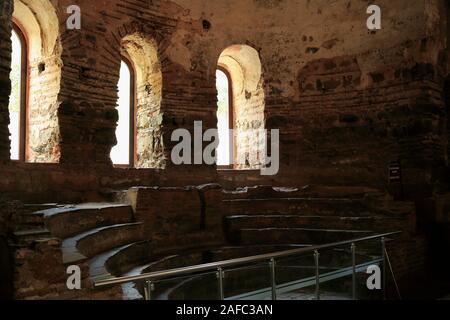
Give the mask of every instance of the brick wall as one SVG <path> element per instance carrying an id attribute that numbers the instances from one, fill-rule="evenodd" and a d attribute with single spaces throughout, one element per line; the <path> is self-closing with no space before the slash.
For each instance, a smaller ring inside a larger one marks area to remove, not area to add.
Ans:
<path id="1" fill-rule="evenodd" d="M 176 185 L 190 179 L 196 183 L 216 180 L 215 168 L 204 165 L 175 167 L 168 161 L 174 143 L 169 140 L 173 129 L 182 127 L 193 131 L 194 120 L 203 120 L 204 130 L 217 126 L 215 72 L 219 57 L 223 50 L 235 44 L 247 45 L 257 50 L 261 61 L 262 80 L 244 112 L 247 119 L 238 126 L 249 127 L 259 126 L 281 130 L 281 172 L 270 181 L 281 185 L 325 184 L 386 186 L 388 162 L 400 158 L 404 167 L 404 177 L 407 188 L 412 193 L 431 187 L 439 174 L 438 168 L 445 166 L 447 141 L 444 106 L 442 96 L 447 34 L 440 29 L 444 17 L 440 16 L 438 2 L 379 1 L 385 12 L 382 31 L 368 34 L 366 27 L 366 4 L 358 2 L 348 6 L 345 1 L 311 3 L 307 6 L 292 7 L 292 3 L 282 1 L 269 6 L 263 2 L 209 2 L 206 7 L 202 1 L 109 1 L 106 6 L 104 2 L 78 1 L 82 14 L 82 30 L 65 29 L 66 8 L 72 2 L 40 0 L 43 4 L 54 6 L 60 28 L 58 38 L 61 44 L 61 62 L 56 49 L 46 62 L 45 72 L 32 90 L 45 85 L 46 91 L 35 91 L 35 104 L 43 105 L 42 109 L 31 109 L 31 125 L 32 157 L 37 162 L 60 160 L 59 170 L 75 171 L 80 164 L 86 172 L 107 172 L 111 168 L 110 151 L 115 142 L 117 87 L 124 38 L 140 33 L 153 44 L 159 61 L 151 66 L 161 68 L 162 86 L 160 106 L 149 101 L 153 91 L 148 87 L 139 87 L 139 123 L 151 129 L 138 132 L 139 150 L 145 156 L 137 162 L 141 168 L 164 167 L 163 171 L 147 171 L 139 180 L 132 169 L 121 172 L 121 182 L 105 177 L 112 184 L 130 185 L 143 180 L 145 185 L 157 180 Z M 6 109 L 8 92 L 9 24 L 11 1 L 3 1 L 1 25 L 1 76 L 0 113 L 0 158 L 7 159 L 9 151 L 6 126 L 8 120 Z M 39 166 L 20 166 L 9 164 L 0 168 L 4 173 L 18 170 L 28 177 L 41 170 Z M 54 95 L 57 89 L 57 66 L 62 65 L 57 100 Z M 263 178 L 253 177 L 250 183 L 257 184 Z M 53 179 L 45 179 L 43 183 L 54 183 Z M 18 182 L 8 186 L 25 184 Z"/>
<path id="2" fill-rule="evenodd" d="M 222 192 L 222 188 L 217 185 L 203 185 L 198 187 L 192 187 L 176 188 L 172 187 L 134 188 L 128 191 L 128 198 L 134 209 L 136 219 L 145 223 L 145 234 L 150 239 L 158 239 L 173 243 L 185 236 L 206 233 L 210 235 L 209 239 L 223 241 L 223 237 Z"/>
<path id="3" fill-rule="evenodd" d="M 291 172 L 294 163 L 303 175 L 310 174 L 317 183 L 324 179 L 335 180 L 338 184 L 353 183 L 360 183 L 384 185 L 387 181 L 387 169 L 390 161 L 400 160 L 404 171 L 404 182 L 407 190 L 433 183 L 437 176 L 432 174 L 436 168 L 445 166 L 446 142 L 442 135 L 445 131 L 445 106 L 442 100 L 442 83 L 437 71 L 431 64 L 415 64 L 410 67 L 398 65 L 378 73 L 361 74 L 359 58 L 346 56 L 330 59 L 322 59 L 311 62 L 299 74 L 300 95 L 293 108 L 284 110 L 268 120 L 270 126 L 276 126 L 287 122 L 283 137 L 284 146 L 297 145 L 296 151 L 282 150 L 283 159 L 281 163 L 290 167 L 285 169 Z M 334 168 L 336 172 L 327 171 L 320 173 L 321 168 L 329 170 Z M 301 137 L 302 143 L 295 142 Z"/>
<path id="4" fill-rule="evenodd" d="M 9 130 L 8 132 L 9 117 L 8 110 L 9 98 L 11 87 L 9 76 L 10 71 L 11 45 L 10 39 L 11 35 L 11 17 L 13 9 L 12 0 L 5 0 L 0 3 L 0 58 L 1 56 L 0 63 L 0 162 L 4 162 L 8 160 L 10 155 L 9 142 Z"/>
<path id="5" fill-rule="evenodd" d="M 135 139 L 136 149 L 136 161 L 135 166 L 139 168 L 165 168 L 165 162 L 161 129 L 162 115 L 161 111 L 162 87 L 162 80 L 161 63 L 158 54 L 156 45 L 151 37 L 149 37 L 143 32 L 129 35 L 130 31 L 124 28 L 122 33 L 126 35 L 122 40 L 122 49 L 128 56 L 131 60 L 135 72 L 136 104 L 136 135 Z"/>

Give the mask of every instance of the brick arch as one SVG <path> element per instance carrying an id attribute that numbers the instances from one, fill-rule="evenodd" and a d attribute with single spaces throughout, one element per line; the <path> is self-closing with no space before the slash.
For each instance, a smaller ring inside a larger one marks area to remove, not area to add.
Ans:
<path id="1" fill-rule="evenodd" d="M 161 129 L 162 125 L 162 113 L 161 109 L 163 84 L 163 74 L 159 48 L 161 47 L 162 36 L 152 28 L 145 27 L 135 22 L 131 22 L 118 28 L 112 35 L 120 45 L 120 49 L 117 58 L 121 60 L 125 58 L 130 61 L 134 70 L 135 77 L 134 82 L 135 89 L 134 112 L 134 139 L 135 166 L 138 168 L 164 168 L 165 164 L 164 148 Z"/>
<path id="2" fill-rule="evenodd" d="M 50 163 L 59 162 L 60 156 L 60 134 L 58 118 L 58 98 L 61 82 L 61 56 L 62 48 L 60 40 L 59 21 L 54 7 L 49 0 L 14 0 L 13 22 L 20 26 L 27 40 L 28 52 L 28 95 L 25 144 L 27 145 L 25 160 L 29 162 L 44 163 Z M 42 86 L 46 87 L 45 92 L 41 90 Z"/>
<path id="3" fill-rule="evenodd" d="M 229 74 L 231 78 L 233 95 L 233 128 L 236 130 L 234 140 L 235 161 L 239 162 L 233 166 L 237 169 L 260 168 L 263 160 L 263 138 L 262 134 L 265 127 L 265 97 L 263 67 L 259 51 L 247 44 L 243 45 L 232 45 L 223 50 L 218 60 L 218 66 L 226 70 Z M 260 134 L 255 134 L 257 129 Z"/>

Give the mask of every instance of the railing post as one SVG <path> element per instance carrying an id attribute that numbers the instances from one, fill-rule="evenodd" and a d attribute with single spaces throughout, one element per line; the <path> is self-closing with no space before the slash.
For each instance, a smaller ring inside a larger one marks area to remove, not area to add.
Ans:
<path id="1" fill-rule="evenodd" d="M 388 276 L 387 268 L 389 267 L 392 274 L 392 279 L 400 296 L 395 277 L 392 270 L 392 266 L 389 260 L 389 255 L 386 249 L 386 237 L 402 233 L 398 231 L 389 233 L 379 234 L 351 240 L 298 249 L 283 251 L 275 253 L 255 255 L 243 258 L 192 266 L 176 269 L 172 269 L 164 271 L 147 273 L 136 276 L 130 276 L 106 279 L 93 282 L 95 287 L 99 287 L 123 284 L 133 282 L 138 282 L 144 286 L 145 296 L 145 300 L 151 300 L 155 285 L 154 281 L 148 279 L 173 279 L 178 276 L 216 270 L 218 278 L 219 294 L 221 299 L 225 299 L 224 288 L 224 280 L 226 275 L 222 267 L 230 268 L 233 266 L 265 261 L 270 260 L 272 289 L 272 298 L 277 299 L 276 272 L 276 259 L 295 256 L 314 253 L 315 265 L 315 276 L 316 280 L 315 291 L 316 298 L 320 301 L 320 268 L 319 261 L 320 255 L 319 251 L 351 244 L 352 255 L 353 279 L 353 297 L 357 298 L 358 291 L 356 270 L 357 266 L 356 259 L 356 243 L 372 240 L 377 241 L 381 239 L 382 253 L 382 259 L 377 260 L 377 264 L 383 263 L 382 275 L 383 299 L 387 299 L 387 274 Z"/>
<path id="2" fill-rule="evenodd" d="M 356 280 L 357 282 L 356 275 L 356 247 L 355 243 L 352 243 L 351 246 L 352 264 L 352 296 L 353 300 L 356 300 L 357 298 L 357 294 L 356 290 L 357 286 Z"/>
<path id="3" fill-rule="evenodd" d="M 153 285 L 152 281 L 148 280 L 149 281 L 146 281 L 144 289 L 144 299 L 148 301 L 150 301 L 152 299 L 152 295 L 151 293 L 153 290 Z"/>
<path id="4" fill-rule="evenodd" d="M 219 296 L 220 300 L 224 300 L 224 290 L 223 283 L 224 273 L 222 268 L 220 267 L 219 266 L 217 274 L 218 280 Z"/>
<path id="5" fill-rule="evenodd" d="M 272 297 L 272 300 L 277 300 L 277 294 L 276 277 L 276 272 L 275 270 L 276 266 L 276 262 L 274 258 L 271 258 L 270 262 L 271 276 Z"/>
<path id="6" fill-rule="evenodd" d="M 386 271 L 386 253 L 385 255 L 386 249 L 386 244 L 385 237 L 383 237 L 381 238 L 382 256 L 382 282 L 383 300 L 386 300 L 386 286 L 387 282 Z"/>
<path id="7" fill-rule="evenodd" d="M 320 254 L 316 249 L 314 253 L 315 263 L 316 282 L 316 292 L 315 292 L 317 301 L 318 300 L 320 300 L 320 279 L 319 260 Z"/>

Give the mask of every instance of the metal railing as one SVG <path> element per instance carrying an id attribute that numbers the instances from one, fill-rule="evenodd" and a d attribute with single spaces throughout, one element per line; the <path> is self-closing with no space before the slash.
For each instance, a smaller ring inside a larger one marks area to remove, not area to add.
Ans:
<path id="1" fill-rule="evenodd" d="M 94 287 L 101 287 L 126 284 L 131 283 L 145 282 L 145 300 L 151 300 L 155 281 L 168 280 L 183 276 L 194 275 L 215 271 L 217 276 L 218 294 L 221 300 L 225 300 L 223 279 L 226 269 L 229 268 L 263 262 L 267 262 L 270 268 L 271 286 L 270 290 L 272 299 L 277 300 L 277 291 L 284 285 L 277 285 L 276 280 L 276 261 L 282 258 L 293 257 L 310 253 L 314 253 L 315 283 L 315 293 L 316 299 L 320 299 L 320 283 L 329 279 L 334 279 L 345 276 L 351 273 L 352 277 L 352 298 L 356 300 L 356 275 L 369 263 L 357 265 L 356 261 L 356 248 L 358 243 L 379 239 L 381 244 L 381 258 L 370 262 L 375 264 L 380 263 L 382 266 L 383 297 L 386 298 L 386 275 L 387 259 L 386 242 L 388 237 L 400 234 L 401 231 L 393 232 L 368 236 L 360 238 L 332 243 L 282 251 L 267 254 L 263 254 L 234 259 L 179 268 L 162 271 L 146 273 L 140 275 L 119 277 L 99 280 L 94 282 Z M 342 269 L 337 273 L 320 275 L 320 252 L 329 249 L 340 247 L 350 244 L 352 267 Z M 295 283 L 295 288 L 301 288 L 300 284 L 308 280 L 302 279 Z"/>

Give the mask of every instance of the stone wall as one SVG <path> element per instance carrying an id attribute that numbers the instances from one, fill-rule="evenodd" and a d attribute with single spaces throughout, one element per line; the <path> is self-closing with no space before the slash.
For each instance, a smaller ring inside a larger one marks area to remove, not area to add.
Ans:
<path id="1" fill-rule="evenodd" d="M 136 125 L 135 134 L 135 150 L 136 156 L 135 166 L 139 168 L 164 168 L 165 164 L 161 127 L 162 118 L 161 109 L 161 97 L 163 85 L 162 81 L 161 64 L 158 55 L 157 48 L 152 39 L 143 34 L 135 33 L 137 34 L 129 34 L 122 39 L 122 49 L 125 55 L 128 56 L 134 68 L 136 105 L 135 118 Z M 125 28 L 122 32 L 125 34 L 130 33 Z"/>
<path id="2" fill-rule="evenodd" d="M 415 63 L 411 66 L 393 65 L 381 73 L 376 72 L 362 75 L 360 67 L 362 58 L 345 56 L 331 59 L 317 60 L 306 66 L 299 75 L 300 96 L 295 113 L 290 112 L 288 117 L 296 119 L 290 123 L 306 140 L 289 161 L 282 162 L 298 161 L 300 168 L 307 168 L 309 163 L 314 163 L 319 167 L 327 168 L 320 177 L 336 175 L 328 171 L 330 163 L 344 171 L 360 173 L 357 178 L 360 182 L 384 184 L 387 180 L 387 170 L 389 162 L 399 160 L 403 168 L 405 186 L 412 188 L 416 185 L 432 184 L 434 169 L 445 166 L 445 152 L 446 144 L 441 135 L 445 132 L 444 117 L 445 112 L 441 96 L 440 81 L 437 70 L 430 64 Z M 345 177 L 345 182 L 354 181 L 356 175 Z"/>
<path id="3" fill-rule="evenodd" d="M 76 165 L 81 165 L 84 173 L 107 172 L 111 168 L 110 151 L 115 142 L 117 88 L 123 40 L 139 33 L 154 45 L 158 61 L 151 65 L 161 69 L 162 84 L 160 105 L 154 103 L 152 87 L 138 87 L 138 125 L 149 129 L 138 132 L 138 148 L 144 157 L 136 162 L 140 168 L 165 168 L 161 171 L 148 171 L 136 180 L 134 170 L 120 172 L 121 182 L 113 181 L 115 174 L 105 178 L 113 185 L 160 180 L 176 185 L 189 178 L 210 182 L 216 180 L 215 168 L 204 165 L 175 168 L 170 161 L 170 151 L 175 144 L 169 140 L 173 129 L 182 127 L 193 131 L 194 120 L 203 120 L 204 130 L 217 126 L 215 72 L 221 53 L 234 44 L 247 45 L 257 51 L 261 62 L 262 81 L 258 82 L 258 97 L 264 97 L 264 116 L 259 109 L 256 127 L 281 130 L 281 172 L 271 180 L 274 184 L 291 185 L 322 184 L 386 186 L 388 161 L 400 160 L 403 166 L 406 190 L 412 194 L 425 190 L 430 191 L 446 164 L 447 155 L 446 112 L 442 95 L 444 78 L 447 73 L 447 23 L 443 1 L 395 1 L 379 0 L 383 12 L 383 30 L 369 33 L 365 25 L 367 2 L 329 1 L 324 0 L 302 3 L 287 1 L 206 1 L 201 0 L 113 1 L 108 2 L 78 1 L 82 15 L 82 30 L 65 29 L 66 9 L 72 1 L 46 1 L 53 5 L 58 19 L 61 48 L 55 47 L 54 54 L 61 50 L 61 61 L 54 57 L 46 65 L 42 82 L 37 86 L 45 86 L 45 93 L 35 100 L 45 106 L 41 110 L 32 110 L 30 124 L 37 123 L 31 141 L 43 137 L 33 150 L 33 160 L 49 162 L 60 159 L 58 170 L 76 171 Z M 0 61 L 1 74 L 0 115 L 0 158 L 8 159 L 7 122 L 8 71 L 11 0 L 2 1 Z M 19 166 L 18 170 L 29 176 L 41 170 L 39 166 Z M 54 101 L 57 79 L 55 67 L 62 64 L 58 98 Z M 249 112 L 244 118 L 244 127 L 255 126 Z M 0 168 L 3 172 L 15 172 L 16 163 Z M 81 175 L 66 175 L 64 180 L 79 179 Z M 38 184 L 53 183 L 51 178 Z M 57 185 L 64 189 L 64 183 Z"/>
<path id="4" fill-rule="evenodd" d="M 218 185 L 204 185 L 197 187 L 174 188 L 174 187 L 133 188 L 128 191 L 126 197 L 133 207 L 135 214 L 135 218 L 145 224 L 145 234 L 150 239 L 159 239 L 171 243 L 183 236 L 206 233 L 211 236 L 208 238 L 215 240 L 219 243 L 223 242 L 222 188 Z"/>
<path id="5" fill-rule="evenodd" d="M 58 162 L 60 157 L 58 111 L 59 104 L 58 99 L 61 77 L 61 45 L 59 35 L 59 21 L 55 6 L 48 0 L 14 0 L 15 7 L 13 17 L 25 34 L 27 40 L 28 70 L 27 88 L 28 96 L 28 104 L 26 124 L 27 125 L 25 158 L 27 162 L 38 163 L 53 163 Z"/>
<path id="6" fill-rule="evenodd" d="M 233 157 L 235 162 L 233 167 L 236 169 L 259 169 L 263 163 L 264 141 L 263 131 L 265 123 L 265 107 L 264 76 L 262 72 L 261 58 L 257 50 L 247 45 L 232 45 L 224 50 L 221 54 L 218 61 L 218 65 L 227 71 L 231 81 L 231 88 L 233 97 L 232 101 L 233 129 Z"/>
<path id="7" fill-rule="evenodd" d="M 13 10 L 13 6 L 12 1 L 8 0 L 0 2 L 0 83 L 0 162 L 4 163 L 10 158 L 10 149 L 8 125 L 9 125 L 9 117 L 8 108 L 11 85 L 9 77 L 10 70 L 11 50 L 11 43 L 10 39 L 11 35 L 11 18 Z"/>

